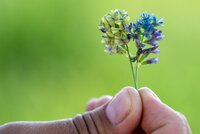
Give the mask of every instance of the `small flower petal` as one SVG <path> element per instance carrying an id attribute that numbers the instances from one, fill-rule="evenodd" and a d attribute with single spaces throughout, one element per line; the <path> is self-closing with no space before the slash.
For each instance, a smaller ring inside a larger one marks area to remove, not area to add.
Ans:
<path id="1" fill-rule="evenodd" d="M 147 60 L 143 62 L 142 61 L 142 65 L 149 64 L 156 64 L 158 62 L 158 58 L 153 58 L 148 60 Z"/>
<path id="2" fill-rule="evenodd" d="M 158 54 L 160 53 L 160 50 L 156 49 L 152 51 L 151 52 L 151 53 Z"/>

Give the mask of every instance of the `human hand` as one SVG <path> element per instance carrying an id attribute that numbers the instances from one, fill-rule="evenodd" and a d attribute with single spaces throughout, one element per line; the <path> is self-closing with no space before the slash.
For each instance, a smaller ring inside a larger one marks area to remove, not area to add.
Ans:
<path id="1" fill-rule="evenodd" d="M 131 134 L 129 133 L 138 134 L 192 134 L 191 130 L 185 116 L 178 112 L 177 112 L 162 102 L 154 92 L 147 88 L 142 88 L 138 90 L 132 89 L 131 87 L 127 87 L 122 90 L 114 97 L 110 96 L 104 96 L 98 99 L 94 99 L 90 100 L 88 104 L 86 110 L 88 111 L 97 110 L 102 110 L 106 106 L 105 112 L 108 118 L 111 123 L 111 126 L 103 125 L 105 130 L 108 134 L 110 133 L 119 134 Z M 103 123 L 104 125 L 104 120 Z"/>
<path id="2" fill-rule="evenodd" d="M 146 88 L 142 88 L 138 90 L 138 91 L 130 87 L 127 87 L 123 89 L 113 97 L 109 96 L 104 96 L 98 99 L 94 99 L 88 102 L 86 113 L 78 115 L 75 118 L 54 121 L 40 122 L 15 122 L 6 124 L 0 127 L 0 134 L 65 134 L 126 134 L 192 134 L 188 123 L 185 117 L 181 114 L 172 109 L 162 102 L 160 100 L 150 89 Z"/>

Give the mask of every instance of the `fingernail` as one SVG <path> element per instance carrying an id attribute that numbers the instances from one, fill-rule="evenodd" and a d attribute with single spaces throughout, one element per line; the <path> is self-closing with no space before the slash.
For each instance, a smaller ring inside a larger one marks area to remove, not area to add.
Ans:
<path id="1" fill-rule="evenodd" d="M 161 101 L 159 97 L 151 90 L 148 88 L 143 88 L 140 90 L 145 90 L 146 93 L 154 98 L 159 101 Z"/>
<path id="2" fill-rule="evenodd" d="M 130 112 L 131 104 L 131 100 L 129 92 L 127 89 L 123 89 L 125 90 L 120 91 L 113 99 L 108 105 L 106 109 L 106 113 L 108 118 L 113 125 L 116 125 L 123 121 L 129 113 Z"/>

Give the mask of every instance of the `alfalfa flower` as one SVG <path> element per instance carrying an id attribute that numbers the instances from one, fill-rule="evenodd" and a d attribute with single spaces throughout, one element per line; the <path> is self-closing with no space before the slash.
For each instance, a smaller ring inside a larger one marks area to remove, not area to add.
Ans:
<path id="1" fill-rule="evenodd" d="M 131 30 L 132 31 L 133 39 L 135 42 L 137 50 L 137 52 L 135 56 L 135 61 L 132 62 L 136 62 L 136 66 L 140 66 L 142 64 L 153 64 L 157 63 L 158 59 L 159 58 L 154 58 L 143 61 L 151 54 L 156 54 L 160 53 L 160 50 L 158 50 L 158 42 L 164 38 L 164 35 L 163 35 L 161 30 L 158 29 L 158 27 L 163 26 L 163 18 L 162 18 L 158 20 L 157 19 L 155 15 L 145 12 L 141 14 L 141 18 L 137 20 L 136 21 L 136 22 L 132 24 L 133 26 Z"/>
<path id="2" fill-rule="evenodd" d="M 161 52 L 158 50 L 159 44 L 158 46 L 159 41 L 163 39 L 164 37 L 161 30 L 157 29 L 161 26 L 163 26 L 163 18 L 159 19 L 157 19 L 155 15 L 145 12 L 140 15 L 140 19 L 138 19 L 134 22 L 130 22 L 130 18 L 127 13 L 126 11 L 117 9 L 115 10 L 110 12 L 102 18 L 99 26 L 99 30 L 101 30 L 102 34 L 102 42 L 105 46 L 105 52 L 109 53 L 110 54 L 117 53 L 126 54 L 129 59 L 133 76 L 135 87 L 137 89 L 138 74 L 138 70 L 141 65 L 152 64 L 154 64 L 158 62 L 158 58 L 156 57 L 148 59 L 149 55 L 153 54 L 157 54 Z M 135 54 L 131 53 L 130 48 L 131 46 L 135 47 Z M 128 44 L 131 40 L 135 43 L 133 44 Z"/>
<path id="3" fill-rule="evenodd" d="M 123 10 L 117 9 L 116 10 L 112 10 L 107 14 L 102 17 L 101 20 L 99 27 L 99 29 L 102 33 L 102 41 L 101 41 L 105 46 L 105 52 L 110 53 L 108 54 L 113 54 L 117 53 L 122 54 L 126 53 L 125 46 L 130 40 L 129 36 L 129 32 L 128 27 L 130 23 L 130 17 L 129 17 L 127 12 Z"/>

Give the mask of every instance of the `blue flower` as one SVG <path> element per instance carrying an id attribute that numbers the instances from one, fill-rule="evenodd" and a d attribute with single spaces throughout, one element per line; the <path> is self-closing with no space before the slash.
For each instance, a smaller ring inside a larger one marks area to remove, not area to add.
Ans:
<path id="1" fill-rule="evenodd" d="M 129 26 L 129 30 L 131 34 L 130 36 L 135 42 L 137 50 L 136 54 L 134 58 L 133 62 L 138 62 L 142 63 L 150 54 L 156 54 L 160 53 L 160 50 L 158 50 L 158 45 L 159 41 L 163 39 L 164 37 L 161 30 L 158 29 L 158 27 L 163 26 L 163 18 L 159 19 L 157 19 L 155 15 L 145 12 L 140 15 L 141 18 L 136 20 L 135 23 L 131 23 Z M 153 58 L 153 59 L 148 60 L 143 63 L 144 64 L 156 63 L 158 61 L 157 58 Z M 147 46 L 150 45 L 151 45 L 151 47 Z M 149 45 L 146 45 L 147 44 Z"/>
<path id="2" fill-rule="evenodd" d="M 140 34 L 140 33 L 144 36 L 149 39 L 152 37 L 152 33 L 155 31 L 156 27 L 164 25 L 163 24 L 163 18 L 162 18 L 158 20 L 157 19 L 153 14 L 149 14 L 146 12 L 145 12 L 140 15 L 141 17 L 141 18 L 137 20 L 136 21 L 134 24 L 134 33 Z"/>

